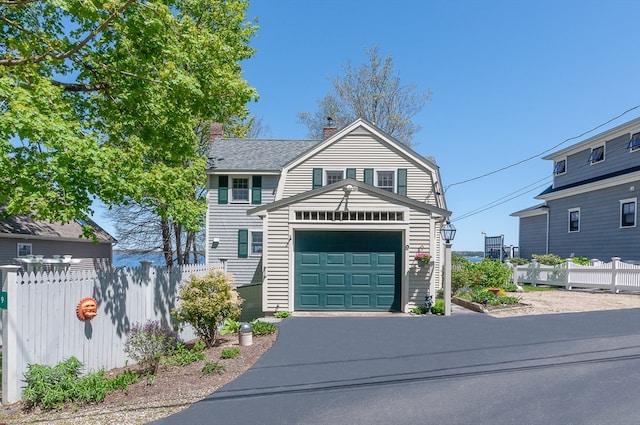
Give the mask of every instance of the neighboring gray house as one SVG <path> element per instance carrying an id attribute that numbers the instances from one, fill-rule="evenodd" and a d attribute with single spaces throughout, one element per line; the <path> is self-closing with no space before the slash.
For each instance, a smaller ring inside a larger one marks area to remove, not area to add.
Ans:
<path id="1" fill-rule="evenodd" d="M 0 220 L 0 265 L 19 265 L 30 271 L 63 269 L 80 270 L 90 270 L 110 265 L 112 261 L 112 245 L 117 242 L 112 236 L 90 219 L 86 223 L 94 228 L 97 239 L 97 243 L 81 237 L 83 225 L 77 221 L 72 221 L 66 224 L 36 221 L 26 216 L 16 216 Z"/>
<path id="2" fill-rule="evenodd" d="M 368 310 L 407 311 L 423 302 L 428 287 L 432 295 L 440 286 L 440 228 L 450 214 L 446 209 L 438 168 L 433 161 L 421 156 L 365 120 L 359 119 L 341 130 L 326 128 L 324 140 L 266 140 L 222 138 L 220 125 L 212 125 L 212 144 L 207 172 L 207 262 L 221 261 L 234 276 L 238 286 L 262 284 L 262 312 L 269 315 L 279 310 Z M 420 268 L 413 257 L 419 252 L 429 252 L 433 258 L 429 267 Z"/>
<path id="3" fill-rule="evenodd" d="M 640 260 L 640 228 L 637 224 L 637 198 L 636 189 L 640 191 L 640 122 L 639 118 L 546 156 L 542 159 L 553 161 L 553 185 L 536 197 L 545 203 L 510 214 L 519 218 L 519 248 L 521 257 L 529 258 L 534 254 L 552 253 L 563 257 L 580 256 L 607 261 L 614 257 L 636 261 Z"/>

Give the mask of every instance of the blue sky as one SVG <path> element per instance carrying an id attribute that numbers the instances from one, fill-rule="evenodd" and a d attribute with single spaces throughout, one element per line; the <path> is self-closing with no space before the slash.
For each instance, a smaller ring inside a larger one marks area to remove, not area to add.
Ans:
<path id="1" fill-rule="evenodd" d="M 422 128 L 414 138 L 417 153 L 434 157 L 440 167 L 449 209 L 453 212 L 452 222 L 458 230 L 453 250 L 482 250 L 484 232 L 491 236 L 505 235 L 505 243 L 518 246 L 518 220 L 509 214 L 541 202 L 533 198 L 551 182 L 553 164 L 537 155 L 560 143 L 600 125 L 640 104 L 640 46 L 635 20 L 640 14 L 640 2 L 631 0 L 571 1 L 556 0 L 464 1 L 399 0 L 395 2 L 376 0 L 264 0 L 251 2 L 248 18 L 258 17 L 259 32 L 253 42 L 258 54 L 243 64 L 246 79 L 258 90 L 261 99 L 249 107 L 276 138 L 306 138 L 307 130 L 296 118 L 297 111 L 315 112 L 318 101 L 331 89 L 328 77 L 339 75 L 347 61 L 356 66 L 366 62 L 365 49 L 378 45 L 382 56 L 392 55 L 403 83 L 434 92 L 431 100 L 414 120 Z M 578 141 L 640 116 L 639 107 Z M 463 184 L 458 184 L 531 157 L 535 158 L 491 176 Z M 497 202 L 502 204 L 463 219 L 467 214 Z"/>
<path id="2" fill-rule="evenodd" d="M 640 104 L 640 59 L 636 20 L 640 13 L 638 0 L 534 0 L 465 1 L 400 0 L 393 2 L 378 0 L 253 0 L 247 13 L 249 20 L 258 17 L 259 30 L 252 43 L 258 53 L 243 63 L 245 78 L 258 90 L 261 99 L 249 108 L 270 130 L 270 138 L 305 138 L 308 130 L 295 117 L 299 111 L 315 112 L 318 100 L 331 90 L 329 77 L 339 75 L 348 60 L 356 67 L 366 61 L 365 50 L 379 45 L 381 56 L 391 55 L 404 84 L 433 92 L 432 99 L 414 120 L 422 129 L 414 138 L 416 152 L 437 159 L 453 221 L 458 231 L 453 250 L 482 250 L 484 232 L 491 236 L 505 235 L 505 243 L 518 246 L 518 220 L 509 214 L 541 202 L 533 198 L 551 182 L 552 163 L 540 159 L 540 153 L 604 123 Z M 640 116 L 640 107 L 579 140 Z M 474 178 L 532 157 L 535 158 L 482 179 Z M 501 204 L 465 218 L 467 214 L 495 204 Z M 98 216 L 98 221 L 109 230 L 109 224 Z"/>

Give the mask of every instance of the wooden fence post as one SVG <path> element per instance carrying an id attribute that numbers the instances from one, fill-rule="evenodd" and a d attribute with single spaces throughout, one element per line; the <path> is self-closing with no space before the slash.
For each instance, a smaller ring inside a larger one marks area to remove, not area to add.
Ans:
<path id="1" fill-rule="evenodd" d="M 2 291 L 6 293 L 6 309 L 2 309 L 2 319 L 3 323 L 2 338 L 2 404 L 4 405 L 16 402 L 21 399 L 21 377 L 17 375 L 19 372 L 17 362 L 20 349 L 18 342 L 19 336 L 17 335 L 16 324 L 20 314 L 18 310 L 17 287 L 17 272 L 20 267 L 11 265 L 0 266 L 2 281 Z"/>
<path id="2" fill-rule="evenodd" d="M 532 260 L 530 264 L 532 269 L 531 274 L 531 285 L 532 287 L 536 287 L 537 276 L 539 273 L 539 264 L 536 259 Z"/>
<path id="3" fill-rule="evenodd" d="M 517 264 L 511 264 L 512 268 L 512 283 L 517 286 L 518 286 L 518 268 Z"/>
<path id="4" fill-rule="evenodd" d="M 612 257 L 612 264 L 611 285 L 611 292 L 616 293 L 618 293 L 617 286 L 617 271 L 619 267 L 619 263 L 621 259 L 620 257 Z"/>

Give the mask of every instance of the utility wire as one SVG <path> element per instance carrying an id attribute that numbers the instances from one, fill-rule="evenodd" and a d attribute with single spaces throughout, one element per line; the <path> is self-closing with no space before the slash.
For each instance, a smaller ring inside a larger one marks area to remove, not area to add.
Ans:
<path id="1" fill-rule="evenodd" d="M 476 177 L 453 183 L 445 187 L 444 192 L 446 192 L 450 187 L 463 184 L 483 178 L 500 172 L 511 168 L 533 159 L 535 159 L 551 151 L 568 142 L 582 137 L 616 120 L 630 112 L 639 108 L 640 108 L 640 104 L 629 109 L 601 124 L 576 136 L 571 137 L 555 145 L 540 153 L 503 167 Z"/>
<path id="2" fill-rule="evenodd" d="M 547 175 L 546 177 L 531 184 L 508 194 L 498 199 L 476 209 L 468 212 L 456 218 L 451 219 L 452 222 L 458 221 L 472 216 L 488 210 L 503 204 L 519 197 L 546 186 L 550 184 L 549 178 Z M 523 192 L 522 191 L 534 185 L 537 185 Z M 542 185 L 538 183 L 543 182 Z"/>

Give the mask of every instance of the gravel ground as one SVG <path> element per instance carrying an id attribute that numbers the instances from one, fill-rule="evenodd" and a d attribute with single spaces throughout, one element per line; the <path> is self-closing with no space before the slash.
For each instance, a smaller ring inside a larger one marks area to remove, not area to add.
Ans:
<path id="1" fill-rule="evenodd" d="M 594 311 L 634 308 L 640 308 L 640 293 L 621 293 L 615 294 L 607 291 L 597 290 L 570 290 L 559 289 L 550 291 L 524 292 L 509 294 L 520 298 L 522 303 L 527 306 L 492 311 L 488 313 L 495 317 L 510 317 L 514 316 L 548 314 Z"/>

